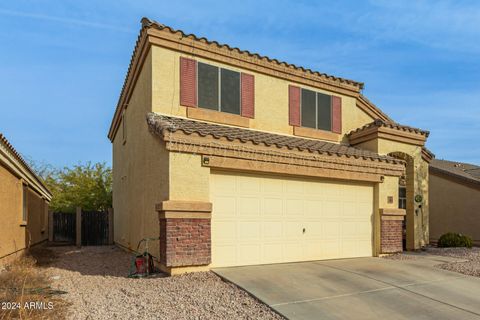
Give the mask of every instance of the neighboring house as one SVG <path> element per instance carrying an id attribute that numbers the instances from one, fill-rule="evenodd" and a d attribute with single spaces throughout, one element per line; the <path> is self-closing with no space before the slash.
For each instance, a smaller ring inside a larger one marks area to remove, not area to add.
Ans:
<path id="1" fill-rule="evenodd" d="M 35 174 L 18 153 L 2 134 L 0 134 L 0 215 L 2 222 L 0 225 L 0 265 L 10 262 L 17 257 L 21 256 L 27 248 L 48 239 L 48 206 L 52 196 L 50 192 L 39 177 Z"/>
<path id="2" fill-rule="evenodd" d="M 369 256 L 401 251 L 404 228 L 406 249 L 418 249 L 428 243 L 428 163 L 433 157 L 424 147 L 429 132 L 396 123 L 361 94 L 362 83 L 316 72 L 190 35 L 144 18 L 141 30 L 108 135 L 113 145 L 115 240 L 118 245 L 134 250 L 143 237 L 160 237 L 160 245 L 150 247 L 164 270 L 172 274 L 218 267 Z"/>
<path id="3" fill-rule="evenodd" d="M 430 176 L 429 184 L 430 194 L 430 240 L 437 241 L 442 234 L 449 232 L 458 232 L 472 237 L 475 245 L 480 245 L 480 166 L 464 163 L 434 159 L 430 164 L 429 172 Z"/>

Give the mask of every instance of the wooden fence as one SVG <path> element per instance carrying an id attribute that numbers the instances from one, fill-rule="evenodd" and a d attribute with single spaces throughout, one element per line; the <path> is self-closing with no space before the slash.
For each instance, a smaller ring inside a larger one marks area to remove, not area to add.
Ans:
<path id="1" fill-rule="evenodd" d="M 77 208 L 76 213 L 51 212 L 49 217 L 50 227 L 49 241 L 64 242 L 75 244 L 78 246 L 101 245 L 106 245 L 113 244 L 113 210 L 101 211 L 82 211 L 81 208 Z"/>

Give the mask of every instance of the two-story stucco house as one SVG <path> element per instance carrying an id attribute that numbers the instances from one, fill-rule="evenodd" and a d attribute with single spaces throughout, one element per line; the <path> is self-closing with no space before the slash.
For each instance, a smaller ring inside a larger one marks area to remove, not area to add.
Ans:
<path id="1" fill-rule="evenodd" d="M 418 249 L 428 243 L 428 163 L 433 157 L 424 147 L 429 132 L 396 123 L 361 94 L 363 83 L 319 73 L 182 32 L 144 18 L 141 30 L 108 135 L 113 145 L 115 240 L 118 245 L 134 250 L 139 240 L 146 237 L 160 237 L 159 245 L 152 250 L 164 270 L 172 274 L 218 267 L 371 256 L 401 251 L 403 232 L 407 249 Z"/>
<path id="2" fill-rule="evenodd" d="M 42 181 L 27 164 L 20 155 L 2 134 L 0 134 L 0 217 L 1 221 L 0 226 L 0 266 L 6 264 L 19 257 L 31 246 L 38 244 L 48 239 L 48 206 L 52 197 L 51 193 Z"/>

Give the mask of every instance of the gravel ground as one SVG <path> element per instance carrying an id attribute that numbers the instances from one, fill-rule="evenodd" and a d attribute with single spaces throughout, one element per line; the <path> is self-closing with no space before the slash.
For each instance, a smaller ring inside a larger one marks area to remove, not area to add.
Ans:
<path id="1" fill-rule="evenodd" d="M 427 249 L 427 253 L 435 255 L 453 257 L 469 261 L 463 262 L 458 262 L 442 264 L 435 266 L 442 269 L 456 272 L 464 274 L 473 276 L 480 277 L 480 247 L 474 247 L 470 249 L 466 248 L 436 248 L 432 247 Z"/>
<path id="2" fill-rule="evenodd" d="M 53 280 L 52 286 L 56 289 L 68 291 L 64 298 L 72 303 L 69 316 L 72 319 L 284 319 L 254 298 L 234 285 L 223 281 L 217 276 L 210 272 L 194 273 L 171 277 L 159 276 L 155 278 L 143 279 L 132 279 L 125 277 L 129 272 L 131 261 L 131 255 L 115 247 L 102 246 L 104 247 L 85 247 L 81 249 L 73 247 L 50 247 L 56 256 L 46 268 L 47 275 Z"/>
<path id="3" fill-rule="evenodd" d="M 417 254 L 419 255 L 414 254 L 402 253 L 385 256 L 383 258 L 395 260 L 412 260 L 417 259 L 423 255 L 427 254 L 452 257 L 457 258 L 460 260 L 469 260 L 464 262 L 454 262 L 436 265 L 436 267 L 446 270 L 473 276 L 480 277 L 480 247 L 474 247 L 470 249 L 466 248 L 446 248 L 428 247 L 424 252 Z"/>

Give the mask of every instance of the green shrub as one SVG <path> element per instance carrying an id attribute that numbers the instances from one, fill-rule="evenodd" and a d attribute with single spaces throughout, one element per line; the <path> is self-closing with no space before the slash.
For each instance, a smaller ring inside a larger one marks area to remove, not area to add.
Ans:
<path id="1" fill-rule="evenodd" d="M 451 232 L 444 234 L 439 238 L 438 243 L 438 247 L 464 247 L 471 248 L 473 244 L 472 239 L 468 236 L 457 233 L 454 233 Z"/>

